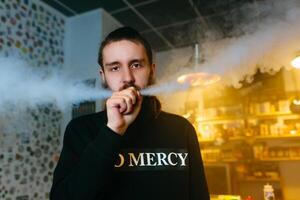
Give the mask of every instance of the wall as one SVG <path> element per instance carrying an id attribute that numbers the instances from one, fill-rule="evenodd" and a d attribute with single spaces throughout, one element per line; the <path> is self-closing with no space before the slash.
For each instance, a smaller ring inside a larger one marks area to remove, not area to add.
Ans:
<path id="1" fill-rule="evenodd" d="M 82 80 L 97 78 L 98 76 L 97 72 L 98 68 L 97 61 L 97 54 L 100 41 L 102 36 L 101 19 L 101 14 L 100 10 L 96 10 L 68 18 L 66 25 L 65 50 L 65 66 L 64 68 L 69 75 L 70 76 L 75 79 Z"/>
<path id="2" fill-rule="evenodd" d="M 64 59 L 63 43 L 64 37 L 65 17 L 51 8 L 39 1 L 35 0 L 2 0 L 0 3 L 0 14 L 1 18 L 0 29 L 0 48 L 1 54 L 19 56 L 26 60 L 35 66 L 55 66 L 60 67 L 63 65 Z"/>
<path id="3" fill-rule="evenodd" d="M 13 199 L 47 199 L 52 182 L 52 174 L 57 161 L 57 156 L 60 151 L 60 127 L 61 113 L 50 105 L 32 109 L 19 113 L 9 113 L 10 118 L 1 115 L 0 122 L 8 123 L 16 129 L 5 130 L 0 128 L 0 199 L 6 200 Z M 34 67 L 42 67 L 49 66 L 57 68 L 62 68 L 64 61 L 64 49 L 63 44 L 65 32 L 65 17 L 41 2 L 37 0 L 1 0 L 0 5 L 0 54 L 5 56 L 14 57 L 20 57 L 26 60 Z M 19 127 L 21 122 L 27 127 Z"/>
<path id="4" fill-rule="evenodd" d="M 105 11 L 106 10 L 101 9 L 102 28 L 102 32 L 101 36 L 102 36 L 101 40 L 102 40 L 113 30 L 117 28 L 122 26 L 122 24 L 118 21 Z"/>

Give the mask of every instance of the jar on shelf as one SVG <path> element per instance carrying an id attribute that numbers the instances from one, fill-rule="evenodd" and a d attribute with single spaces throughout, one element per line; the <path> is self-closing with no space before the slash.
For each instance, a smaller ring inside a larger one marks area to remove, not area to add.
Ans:
<path id="1" fill-rule="evenodd" d="M 275 196 L 273 187 L 269 183 L 265 185 L 264 184 L 263 192 L 264 196 L 264 200 L 275 200 Z"/>

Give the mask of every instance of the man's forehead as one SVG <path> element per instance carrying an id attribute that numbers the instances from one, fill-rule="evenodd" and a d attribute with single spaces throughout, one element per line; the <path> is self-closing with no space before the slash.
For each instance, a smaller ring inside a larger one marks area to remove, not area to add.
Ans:
<path id="1" fill-rule="evenodd" d="M 109 43 L 105 46 L 103 50 L 112 49 L 126 48 L 130 48 L 135 49 L 142 50 L 146 51 L 145 50 L 144 46 L 139 42 L 137 41 L 125 40 L 125 39 L 123 40 L 113 41 Z"/>
<path id="2" fill-rule="evenodd" d="M 120 41 L 111 42 L 111 43 L 104 47 L 103 52 L 103 59 L 104 63 L 118 62 L 122 62 L 124 61 L 129 62 L 133 60 L 139 60 L 148 61 L 146 51 L 143 45 L 138 42 L 134 42 L 126 40 L 122 40 Z"/>

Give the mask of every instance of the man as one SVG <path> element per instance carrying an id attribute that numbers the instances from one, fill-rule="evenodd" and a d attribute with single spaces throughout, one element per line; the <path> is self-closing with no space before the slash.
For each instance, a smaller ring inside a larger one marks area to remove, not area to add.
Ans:
<path id="1" fill-rule="evenodd" d="M 63 147 L 59 161 L 55 170 L 53 184 L 50 195 L 51 200 L 133 200 L 137 199 L 142 200 L 209 200 L 209 196 L 197 139 L 194 129 L 188 121 L 181 117 L 161 111 L 159 102 L 154 96 L 142 96 L 139 91 L 154 83 L 155 65 L 152 60 L 152 53 L 150 45 L 135 29 L 124 27 L 111 32 L 102 43 L 99 52 L 100 73 L 103 80 L 104 86 L 112 90 L 113 94 L 106 102 L 106 107 L 105 111 L 73 119 L 68 125 L 65 133 Z"/>

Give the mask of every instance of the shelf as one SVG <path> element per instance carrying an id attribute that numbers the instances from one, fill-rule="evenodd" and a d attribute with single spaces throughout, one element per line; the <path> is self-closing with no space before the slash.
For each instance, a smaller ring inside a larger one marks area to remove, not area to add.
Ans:
<path id="1" fill-rule="evenodd" d="M 272 113 L 264 113 L 253 115 L 251 115 L 251 114 L 246 117 L 249 118 L 258 118 L 262 119 L 269 118 L 284 117 L 299 118 L 300 116 L 300 115 L 295 114 L 290 112 L 286 113 L 288 112 L 276 112 Z"/>
<path id="2" fill-rule="evenodd" d="M 238 181 L 243 182 L 262 182 L 260 181 L 265 182 L 278 182 L 281 180 L 278 178 L 260 178 L 250 177 L 246 177 L 248 178 L 245 178 L 241 179 L 243 178 L 238 179 Z"/>
<path id="3" fill-rule="evenodd" d="M 289 135 L 271 136 L 238 136 L 230 137 L 229 136 L 228 141 L 239 141 L 243 140 L 245 141 L 262 140 L 272 140 L 289 139 L 300 139 L 300 134 L 295 134 L 297 135 Z M 199 139 L 198 137 L 198 141 L 201 143 L 212 143 L 217 141 L 217 138 L 211 139 Z"/>
<path id="4" fill-rule="evenodd" d="M 295 157 L 293 158 L 268 158 L 257 160 L 259 159 L 255 159 L 249 162 L 273 162 L 288 161 L 300 161 L 300 157 Z M 241 162 L 239 161 L 245 162 L 245 160 L 241 161 L 243 160 L 231 159 L 218 159 L 220 160 L 212 159 L 203 159 L 203 162 L 206 163 L 230 163 Z M 249 161 L 249 160 L 247 161 L 248 163 Z M 275 179 L 274 181 L 276 181 Z"/>
<path id="5" fill-rule="evenodd" d="M 233 200 L 241 200 L 241 196 L 237 195 L 210 195 L 210 200 L 230 200 L 228 199 Z"/>
<path id="6" fill-rule="evenodd" d="M 280 158 L 264 158 L 256 161 L 300 161 L 300 157 L 284 157 Z"/>
<path id="7" fill-rule="evenodd" d="M 214 163 L 219 162 L 217 163 L 224 162 L 230 162 L 228 163 L 234 162 L 238 162 L 238 160 L 234 158 L 230 159 L 218 159 L 220 160 L 212 159 L 203 159 L 204 163 Z"/>
<path id="8" fill-rule="evenodd" d="M 219 160 L 207 159 L 203 159 L 203 162 L 206 163 L 210 163 L 223 162 Z"/>
<path id="9" fill-rule="evenodd" d="M 212 139 L 199 139 L 198 137 L 198 142 L 201 144 L 212 144 L 212 143 L 216 145 L 214 146 L 219 146 L 224 144 L 239 142 L 246 142 L 253 141 L 253 138 L 252 137 L 242 136 L 234 136 L 236 137 L 231 137 L 227 139 L 229 140 L 218 140 L 218 138 Z"/>
<path id="10" fill-rule="evenodd" d="M 232 123 L 234 121 L 243 121 L 244 119 L 244 117 L 242 116 L 235 116 L 229 117 L 229 116 L 227 117 L 216 117 L 204 119 L 198 119 L 196 120 L 200 123 L 213 123 L 217 124 L 218 122 L 218 124 L 223 123 Z"/>
<path id="11" fill-rule="evenodd" d="M 269 158 L 259 159 L 255 159 L 251 161 L 250 162 L 272 162 L 289 161 L 300 161 L 300 157 L 295 157 L 291 158 Z M 204 163 L 223 163 L 221 162 L 229 163 L 238 162 L 242 160 L 238 160 L 233 158 L 234 159 L 217 159 L 219 160 L 213 159 L 203 159 Z M 247 160 L 243 160 L 244 163 Z M 249 162 L 249 160 L 247 161 Z"/>
<path id="12" fill-rule="evenodd" d="M 264 119 L 282 117 L 294 118 L 295 119 L 300 118 L 300 115 L 289 112 L 276 112 L 272 113 L 263 113 L 254 115 L 248 114 L 250 115 L 236 116 L 230 116 L 214 117 L 203 119 L 199 119 L 198 117 L 197 121 L 200 123 L 230 123 L 233 121 L 242 121 L 246 119 Z"/>
<path id="13" fill-rule="evenodd" d="M 272 139 L 276 139 L 274 140 L 279 139 L 300 139 L 300 134 L 293 135 L 289 134 L 291 135 L 287 135 L 273 136 L 254 136 L 255 140 L 259 140 Z"/>
<path id="14" fill-rule="evenodd" d="M 234 158 L 231 159 L 223 159 L 220 161 L 227 162 L 235 162 L 240 161 Z"/>
<path id="15" fill-rule="evenodd" d="M 252 137 L 246 136 L 235 136 L 233 137 L 229 137 L 228 140 L 230 141 L 234 141 L 247 140 L 252 139 Z"/>

